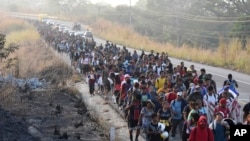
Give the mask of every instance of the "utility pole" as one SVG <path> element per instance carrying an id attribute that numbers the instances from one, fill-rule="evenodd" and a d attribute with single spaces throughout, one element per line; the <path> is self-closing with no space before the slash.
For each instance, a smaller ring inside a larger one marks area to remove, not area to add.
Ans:
<path id="1" fill-rule="evenodd" d="M 131 16 L 131 0 L 130 0 L 129 13 L 129 19 L 130 17 L 129 21 L 129 25 L 131 28 L 131 19 L 132 21 Z"/>

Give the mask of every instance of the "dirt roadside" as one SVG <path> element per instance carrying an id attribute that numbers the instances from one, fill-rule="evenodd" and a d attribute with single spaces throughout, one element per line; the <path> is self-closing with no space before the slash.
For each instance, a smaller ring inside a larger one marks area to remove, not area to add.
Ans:
<path id="1" fill-rule="evenodd" d="M 76 96 L 71 94 L 70 89 L 61 88 L 56 90 L 43 90 L 34 92 L 24 93 L 16 93 L 11 96 L 14 101 L 14 104 L 9 104 L 0 108 L 0 140 L 3 141 L 59 141 L 63 140 L 78 141 L 94 141 L 107 140 L 107 136 L 102 128 L 90 117 L 89 112 L 84 104 Z"/>
<path id="2" fill-rule="evenodd" d="M 23 91 L 19 91 L 18 88 L 11 86 L 12 84 L 5 86 L 0 89 L 0 141 L 62 141 L 66 140 L 75 141 L 108 141 L 108 132 L 91 116 L 89 111 L 81 99 L 81 94 L 74 88 L 66 84 L 60 86 L 54 84 L 52 87 L 52 83 L 48 83 L 48 88 Z M 55 71 L 61 69 L 61 67 L 57 68 L 50 68 L 45 72 L 52 70 L 51 73 L 57 73 L 56 78 L 48 78 L 54 81 L 54 79 L 61 81 L 64 71 Z M 50 77 L 50 75 L 44 75 Z"/>

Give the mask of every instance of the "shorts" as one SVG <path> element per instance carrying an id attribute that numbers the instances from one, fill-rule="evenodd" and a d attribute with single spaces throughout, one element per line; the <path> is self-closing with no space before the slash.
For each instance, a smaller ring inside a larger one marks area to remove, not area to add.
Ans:
<path id="1" fill-rule="evenodd" d="M 132 130 L 138 127 L 138 120 L 129 120 L 128 123 L 128 127 L 131 131 Z"/>
<path id="2" fill-rule="evenodd" d="M 85 73 L 89 72 L 89 66 L 90 65 L 86 64 L 85 65 L 84 64 L 82 69 L 84 70 L 82 70 L 84 74 Z"/>

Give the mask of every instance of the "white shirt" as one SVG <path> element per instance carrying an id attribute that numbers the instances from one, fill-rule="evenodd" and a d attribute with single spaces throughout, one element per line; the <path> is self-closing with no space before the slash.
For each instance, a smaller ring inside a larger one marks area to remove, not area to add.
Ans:
<path id="1" fill-rule="evenodd" d="M 104 85 L 103 82 L 102 77 L 100 76 L 97 83 L 100 85 Z"/>
<path id="2" fill-rule="evenodd" d="M 87 57 L 83 60 L 82 64 L 86 65 L 89 64 L 89 58 Z"/>
<path id="3" fill-rule="evenodd" d="M 215 106 L 217 103 L 218 99 L 217 95 L 213 94 L 211 95 L 207 94 L 204 96 L 204 100 L 207 101 L 208 104 L 211 103 Z"/>

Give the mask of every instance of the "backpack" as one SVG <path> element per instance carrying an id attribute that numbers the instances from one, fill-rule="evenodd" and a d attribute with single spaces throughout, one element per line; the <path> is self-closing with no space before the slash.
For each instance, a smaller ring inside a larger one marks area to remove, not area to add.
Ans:
<path id="1" fill-rule="evenodd" d="M 208 100 L 208 95 L 206 93 L 206 100 Z M 213 93 L 214 98 L 216 99 L 217 98 L 215 93 L 214 95 Z"/>

